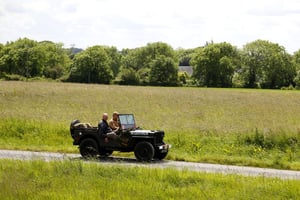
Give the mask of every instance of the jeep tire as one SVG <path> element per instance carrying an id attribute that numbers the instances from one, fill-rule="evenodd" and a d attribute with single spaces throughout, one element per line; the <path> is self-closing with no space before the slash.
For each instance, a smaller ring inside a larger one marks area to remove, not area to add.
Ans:
<path id="1" fill-rule="evenodd" d="M 156 159 L 161 160 L 165 158 L 167 156 L 168 152 L 163 152 L 163 153 L 159 151 L 156 151 L 154 157 Z"/>
<path id="2" fill-rule="evenodd" d="M 79 147 L 80 151 L 80 154 L 83 155 L 81 156 L 85 158 L 92 157 L 96 157 L 98 154 L 98 147 L 97 143 L 94 139 L 88 138 L 85 139 L 81 142 Z"/>
<path id="3" fill-rule="evenodd" d="M 154 153 L 154 148 L 152 144 L 146 141 L 143 141 L 136 144 L 134 151 L 135 157 L 140 161 L 151 161 L 153 159 Z"/>

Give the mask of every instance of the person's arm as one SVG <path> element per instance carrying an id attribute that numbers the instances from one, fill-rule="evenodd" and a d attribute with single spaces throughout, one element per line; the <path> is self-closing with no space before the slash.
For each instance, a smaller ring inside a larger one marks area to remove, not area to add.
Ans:
<path id="1" fill-rule="evenodd" d="M 113 132 L 117 132 L 119 129 L 119 127 L 115 126 L 114 121 L 112 120 L 109 121 L 109 126 L 112 130 Z"/>
<path id="2" fill-rule="evenodd" d="M 110 120 L 108 124 L 111 129 L 114 130 L 115 128 L 114 124 L 112 120 Z"/>

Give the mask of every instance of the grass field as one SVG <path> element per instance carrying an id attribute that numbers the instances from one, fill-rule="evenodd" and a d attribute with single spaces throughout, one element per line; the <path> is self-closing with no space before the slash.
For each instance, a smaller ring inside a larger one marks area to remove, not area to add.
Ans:
<path id="1" fill-rule="evenodd" d="M 38 161 L 22 161 L 0 160 L 0 199 L 4 200 L 9 199 L 113 199 L 198 199 L 274 199 L 299 199 L 300 193 L 300 180 L 286 180 L 258 177 L 247 177 L 235 175 L 210 174 L 176 170 L 170 169 L 153 169 L 138 167 L 128 168 L 126 167 L 104 166 L 94 163 L 84 163 L 80 161 L 54 161 L 50 162 Z"/>
<path id="2" fill-rule="evenodd" d="M 44 151 L 78 152 L 77 148 L 73 146 L 69 131 L 69 124 L 74 118 L 96 125 L 100 119 L 103 112 L 111 113 L 116 110 L 122 113 L 134 113 L 138 125 L 146 129 L 161 129 L 166 131 L 166 141 L 172 144 L 172 148 L 167 158 L 176 160 L 258 166 L 300 170 L 300 91 L 294 91 L 232 89 L 190 88 L 148 87 L 139 87 L 104 85 L 95 85 L 60 83 L 32 82 L 10 82 L 0 81 L 0 148 L 11 149 L 22 149 Z"/>

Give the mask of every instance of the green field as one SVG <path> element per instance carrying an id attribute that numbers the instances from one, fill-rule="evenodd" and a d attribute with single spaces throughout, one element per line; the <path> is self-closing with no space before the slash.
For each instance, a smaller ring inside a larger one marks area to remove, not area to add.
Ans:
<path id="1" fill-rule="evenodd" d="M 0 200 L 13 199 L 102 199 L 154 199 L 216 199 L 299 199 L 300 193 L 300 180 L 284 180 L 271 178 L 257 177 L 247 177 L 235 175 L 209 174 L 185 171 L 180 171 L 173 169 L 152 169 L 140 167 L 134 167 L 130 168 L 126 167 L 106 166 L 93 163 L 84 163 L 81 161 L 54 161 L 50 162 L 38 161 L 22 161 L 0 160 L 0 186 L 1 190 L 0 195 Z"/>
<path id="2" fill-rule="evenodd" d="M 111 113 L 116 110 L 122 113 L 134 113 L 139 126 L 145 129 L 163 129 L 166 133 L 166 141 L 173 145 L 167 159 L 228 164 L 257 166 L 300 170 L 300 91 L 233 89 L 192 88 L 152 87 L 138 87 L 107 85 L 96 85 L 38 82 L 10 82 L 0 81 L 0 149 L 19 149 L 43 151 L 78 152 L 77 148 L 72 145 L 72 140 L 69 134 L 69 124 L 74 118 L 96 125 L 104 112 Z"/>

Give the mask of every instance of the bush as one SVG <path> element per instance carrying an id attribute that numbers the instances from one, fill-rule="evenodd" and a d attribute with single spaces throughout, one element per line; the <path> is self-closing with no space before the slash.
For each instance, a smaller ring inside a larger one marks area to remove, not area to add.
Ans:
<path id="1" fill-rule="evenodd" d="M 281 87 L 281 90 L 294 90 L 295 89 L 293 85 L 289 85 L 288 87 Z"/>
<path id="2" fill-rule="evenodd" d="M 55 66 L 53 67 L 47 67 L 45 68 L 43 73 L 45 77 L 53 79 L 57 79 L 63 76 L 64 72 L 64 68 L 60 66 Z"/>
<path id="3" fill-rule="evenodd" d="M 14 74 L 8 74 L 2 73 L 2 75 L 0 77 L 1 77 L 5 80 L 10 81 L 25 81 L 28 80 L 24 77 L 20 75 Z"/>
<path id="4" fill-rule="evenodd" d="M 299 90 L 300 88 L 300 69 L 297 73 L 297 74 L 294 80 L 296 86 L 294 87 Z"/>
<path id="5" fill-rule="evenodd" d="M 280 150 L 286 152 L 288 148 L 289 149 L 294 149 L 299 146 L 300 139 L 300 135 L 288 134 L 285 133 L 277 134 L 268 133 L 268 134 L 260 132 L 256 129 L 255 133 L 251 135 L 247 135 L 243 137 L 242 138 L 243 142 L 248 145 L 253 145 L 266 149 L 272 149 L 276 148 Z M 237 139 L 240 140 L 241 136 Z"/>
<path id="6" fill-rule="evenodd" d="M 180 80 L 181 84 L 186 85 L 187 83 L 187 79 L 188 81 L 189 77 L 187 73 L 188 72 L 178 72 L 179 82 Z"/>
<path id="7" fill-rule="evenodd" d="M 119 75 L 120 79 L 119 84 L 124 85 L 138 85 L 139 83 L 139 77 L 137 73 L 136 75 L 136 72 L 131 68 L 127 69 L 122 69 Z"/>

